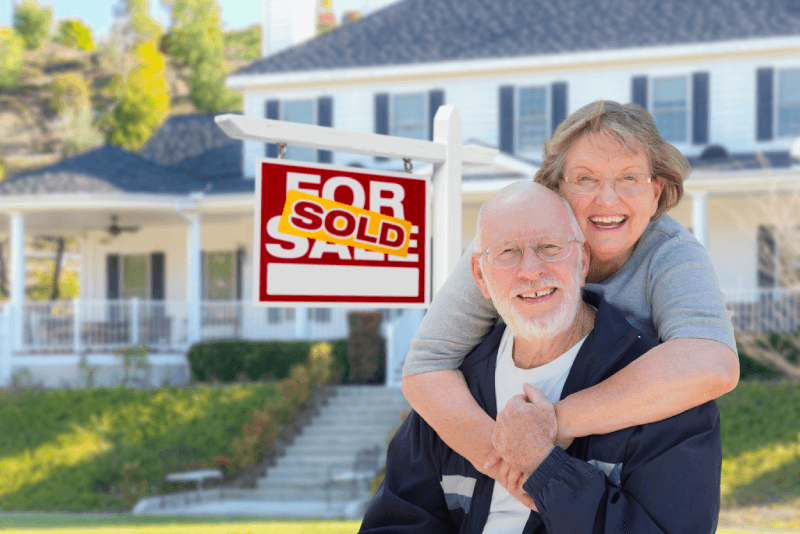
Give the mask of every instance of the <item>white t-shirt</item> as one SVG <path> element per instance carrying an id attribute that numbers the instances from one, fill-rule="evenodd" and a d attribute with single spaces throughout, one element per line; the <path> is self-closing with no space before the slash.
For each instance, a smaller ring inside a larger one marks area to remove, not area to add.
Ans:
<path id="1" fill-rule="evenodd" d="M 503 410 L 509 400 L 519 394 L 524 394 L 523 384 L 528 383 L 539 388 L 552 404 L 558 401 L 572 365 L 586 337 L 582 339 L 565 353 L 549 363 L 532 369 L 519 369 L 513 361 L 513 335 L 510 328 L 506 328 L 500 343 L 497 359 L 495 380 L 498 413 Z M 495 480 L 489 515 L 483 531 L 484 534 L 517 534 L 522 531 L 531 511 L 515 498 Z"/>

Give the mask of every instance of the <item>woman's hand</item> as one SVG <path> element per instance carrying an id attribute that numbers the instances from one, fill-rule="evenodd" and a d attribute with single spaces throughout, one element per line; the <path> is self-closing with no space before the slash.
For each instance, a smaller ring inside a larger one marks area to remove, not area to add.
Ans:
<path id="1" fill-rule="evenodd" d="M 482 472 L 499 482 L 508 492 L 525 506 L 534 511 L 538 511 L 533 500 L 522 488 L 527 478 L 523 472 L 513 469 L 509 463 L 504 460 L 496 450 L 493 450 L 490 455 L 489 460 L 484 464 Z"/>

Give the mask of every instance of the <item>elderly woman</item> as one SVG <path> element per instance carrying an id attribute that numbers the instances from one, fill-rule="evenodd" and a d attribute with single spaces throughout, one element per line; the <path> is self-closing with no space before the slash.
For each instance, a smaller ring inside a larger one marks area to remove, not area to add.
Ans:
<path id="1" fill-rule="evenodd" d="M 590 265 L 585 287 L 601 294 L 640 330 L 663 343 L 604 382 L 556 402 L 559 443 L 566 447 L 576 437 L 612 432 L 627 427 L 659 421 L 716 398 L 737 386 L 739 369 L 732 324 L 709 255 L 693 236 L 665 212 L 679 203 L 690 165 L 678 150 L 661 138 L 651 116 L 638 105 L 602 101 L 580 108 L 559 126 L 545 147 L 543 164 L 533 179 L 560 194 L 571 204 L 590 249 Z M 431 305 L 413 342 L 405 365 L 403 391 L 411 404 L 450 446 L 479 469 L 510 488 L 516 487 L 521 474 L 501 459 L 491 446 L 494 421 L 474 402 L 458 369 L 466 354 L 481 340 L 499 316 L 489 301 L 482 296 L 470 273 L 471 246 Z"/>

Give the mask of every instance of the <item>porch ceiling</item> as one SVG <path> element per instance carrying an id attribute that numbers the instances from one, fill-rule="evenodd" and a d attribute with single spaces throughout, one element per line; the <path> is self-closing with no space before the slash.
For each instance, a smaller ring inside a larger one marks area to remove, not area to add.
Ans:
<path id="1" fill-rule="evenodd" d="M 117 225 L 124 227 L 138 227 L 143 228 L 157 226 L 187 225 L 186 221 L 180 213 L 174 209 L 149 209 L 138 206 L 110 206 L 87 209 L 61 207 L 47 209 L 25 210 L 25 234 L 30 235 L 58 235 L 78 237 L 92 231 L 105 230 L 111 223 L 111 215 L 117 215 Z M 253 216 L 253 211 L 241 211 L 203 213 L 202 224 L 227 222 Z M 5 217 L 0 216 L 0 233 L 8 234 L 10 227 L 10 217 L 6 211 Z"/>

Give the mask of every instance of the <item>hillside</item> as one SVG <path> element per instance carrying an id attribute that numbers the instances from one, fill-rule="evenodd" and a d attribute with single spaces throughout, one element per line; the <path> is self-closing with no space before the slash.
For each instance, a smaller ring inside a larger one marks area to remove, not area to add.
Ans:
<path id="1" fill-rule="evenodd" d="M 66 142 L 70 135 L 76 135 L 50 107 L 51 85 L 61 75 L 72 72 L 82 75 L 88 82 L 92 92 L 92 106 L 97 116 L 110 109 L 113 104 L 108 89 L 113 76 L 124 59 L 124 53 L 109 42 L 100 44 L 94 51 L 86 52 L 47 41 L 39 51 L 25 51 L 24 64 L 19 86 L 9 90 L 0 90 L 0 159 L 6 163 L 6 177 L 22 171 L 55 163 L 69 154 Z M 253 34 L 260 35 L 258 28 L 229 32 L 226 36 L 226 67 L 229 73 L 247 64 L 258 55 L 261 43 L 253 39 Z M 190 69 L 172 57 L 165 55 L 167 75 L 172 100 L 170 114 L 183 114 L 197 112 L 188 97 Z M 104 142 L 101 136 L 93 136 L 91 143 L 96 146 Z"/>

